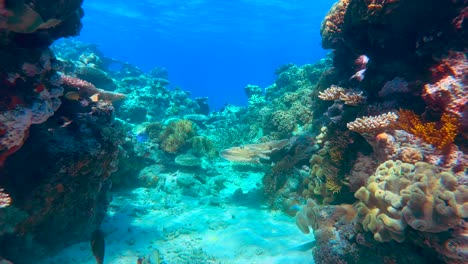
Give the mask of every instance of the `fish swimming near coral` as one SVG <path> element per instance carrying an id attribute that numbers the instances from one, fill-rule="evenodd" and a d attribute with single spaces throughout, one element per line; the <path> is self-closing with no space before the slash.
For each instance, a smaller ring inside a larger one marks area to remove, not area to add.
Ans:
<path id="1" fill-rule="evenodd" d="M 66 99 L 76 101 L 80 100 L 81 97 L 80 96 L 78 92 L 72 91 L 71 92 L 67 92 L 64 96 Z"/>
<path id="2" fill-rule="evenodd" d="M 288 249 L 288 251 L 297 251 L 304 252 L 308 251 L 317 245 L 315 240 L 312 241 L 308 242 L 302 244 Z"/>
<path id="3" fill-rule="evenodd" d="M 97 264 L 103 264 L 104 262 L 105 248 L 105 243 L 104 234 L 101 230 L 97 229 L 92 233 L 91 238 L 91 248 Z"/>

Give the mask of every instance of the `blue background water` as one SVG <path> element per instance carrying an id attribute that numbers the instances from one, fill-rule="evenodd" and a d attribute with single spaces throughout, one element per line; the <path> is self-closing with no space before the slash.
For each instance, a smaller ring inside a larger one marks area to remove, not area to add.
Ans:
<path id="1" fill-rule="evenodd" d="M 274 81 L 274 70 L 280 65 L 291 62 L 297 64 L 313 63 L 324 56 L 325 52 L 320 46 L 319 28 L 322 19 L 335 0 L 171 0 L 142 0 L 138 1 L 118 0 L 86 0 L 84 4 L 85 16 L 83 20 L 84 26 L 79 39 L 83 41 L 98 44 L 106 56 L 129 62 L 147 71 L 157 66 L 167 68 L 172 87 L 180 87 L 191 92 L 193 97 L 209 97 L 209 103 L 215 110 L 227 103 L 245 105 L 247 101 L 243 89 L 247 84 L 255 84 L 265 87 Z"/>

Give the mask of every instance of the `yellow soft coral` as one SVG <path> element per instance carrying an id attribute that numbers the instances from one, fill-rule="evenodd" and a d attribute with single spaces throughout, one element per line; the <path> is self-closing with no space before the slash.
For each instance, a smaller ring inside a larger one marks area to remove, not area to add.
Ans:
<path id="1" fill-rule="evenodd" d="M 393 240 L 400 242 L 405 239 L 405 231 L 408 226 L 416 230 L 423 232 L 437 233 L 446 231 L 462 223 L 464 218 L 468 217 L 468 188 L 464 185 L 458 183 L 457 177 L 450 172 L 442 171 L 434 165 L 422 162 L 411 164 L 389 160 L 379 166 L 374 174 L 367 180 L 367 185 L 362 187 L 354 194 L 359 201 L 355 206 L 358 213 L 358 218 L 366 231 L 371 231 L 377 241 L 382 242 Z"/>
<path id="2" fill-rule="evenodd" d="M 326 181 L 325 185 L 327 189 L 333 193 L 333 194 L 338 193 L 341 191 L 342 186 L 335 178 L 331 177 L 326 177 Z"/>
<path id="3" fill-rule="evenodd" d="M 439 123 L 433 122 L 422 122 L 421 118 L 412 111 L 408 110 L 402 110 L 398 111 L 399 118 L 397 124 L 396 122 L 396 127 L 412 134 L 420 138 L 426 142 L 440 149 L 445 149 L 448 145 L 452 144 L 458 132 L 458 120 L 454 117 L 446 113 L 442 115 L 441 119 Z"/>

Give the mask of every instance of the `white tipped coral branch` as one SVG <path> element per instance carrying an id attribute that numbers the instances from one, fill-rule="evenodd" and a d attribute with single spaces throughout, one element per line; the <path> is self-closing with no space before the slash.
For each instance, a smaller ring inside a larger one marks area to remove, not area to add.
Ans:
<path id="1" fill-rule="evenodd" d="M 345 104 L 355 106 L 364 103 L 367 97 L 363 96 L 363 91 L 348 90 L 338 86 L 334 85 L 333 85 L 322 92 L 319 92 L 319 93 L 318 97 L 323 100 L 329 101 L 340 100 L 344 101 Z"/>
<path id="2" fill-rule="evenodd" d="M 375 132 L 388 127 L 397 121 L 398 117 L 397 113 L 390 112 L 376 116 L 365 116 L 361 118 L 358 118 L 354 121 L 347 124 L 347 128 L 353 131 L 361 134 L 366 133 Z"/>
<path id="3" fill-rule="evenodd" d="M 2 192 L 4 191 L 1 187 L 0 189 L 0 209 L 3 208 L 4 208 L 10 205 L 11 204 L 11 200 L 10 196 L 6 193 Z"/>
<path id="4" fill-rule="evenodd" d="M 343 88 L 335 85 L 332 85 L 332 86 L 326 89 L 322 92 L 319 92 L 319 93 L 318 97 L 323 100 L 330 101 L 340 99 L 341 94 L 346 92 L 344 91 L 347 91 Z"/>
<path id="5" fill-rule="evenodd" d="M 341 93 L 339 99 L 345 102 L 344 103 L 344 104 L 354 106 L 365 103 L 366 99 L 365 95 L 364 97 L 362 91 L 348 91 L 345 93 Z"/>

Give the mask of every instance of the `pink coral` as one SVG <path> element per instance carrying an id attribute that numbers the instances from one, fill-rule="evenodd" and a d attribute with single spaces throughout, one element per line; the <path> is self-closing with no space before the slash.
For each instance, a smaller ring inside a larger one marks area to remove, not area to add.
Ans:
<path id="1" fill-rule="evenodd" d="M 93 94 L 97 93 L 97 88 L 91 83 L 78 78 L 62 74 L 61 77 L 61 83 L 65 85 L 73 87 L 83 92 Z"/>
<path id="2" fill-rule="evenodd" d="M 426 84 L 422 96 L 430 108 L 438 110 L 460 117 L 466 117 L 468 98 L 468 77 L 468 61 L 465 54 L 462 52 L 450 52 L 449 55 L 441 59 L 439 64 L 436 65 L 431 69 L 435 78 L 440 78 L 438 81 L 432 84 Z"/>

